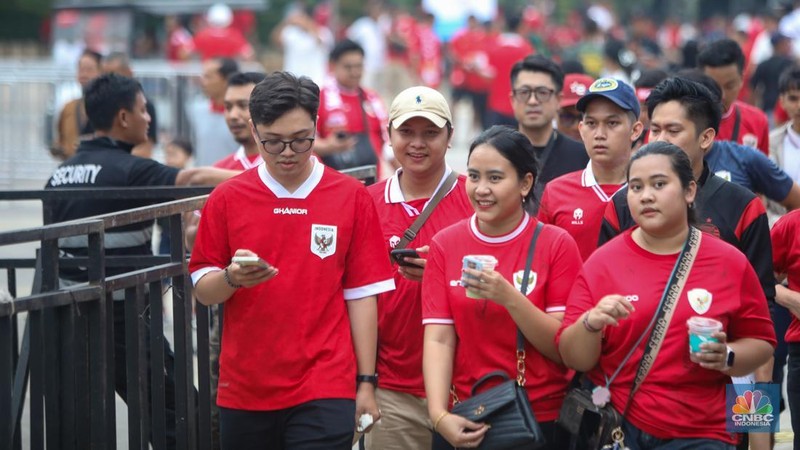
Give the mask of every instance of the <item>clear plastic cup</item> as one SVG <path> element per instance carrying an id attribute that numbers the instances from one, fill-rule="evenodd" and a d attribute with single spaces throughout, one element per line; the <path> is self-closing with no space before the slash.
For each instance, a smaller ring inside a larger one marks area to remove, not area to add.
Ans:
<path id="1" fill-rule="evenodd" d="M 718 342 L 718 339 L 711 336 L 716 332 L 723 330 L 723 324 L 717 320 L 710 318 L 696 316 L 690 318 L 686 323 L 688 328 L 689 338 L 689 344 L 690 352 L 695 353 L 702 351 L 700 347 L 701 344 L 707 342 Z"/>
<path id="2" fill-rule="evenodd" d="M 487 269 L 494 269 L 497 265 L 498 262 L 496 258 L 490 255 L 467 255 L 463 257 L 463 268 L 468 268 L 480 271 Z M 481 299 L 482 297 L 474 292 L 474 291 L 466 288 L 466 295 L 468 298 Z M 462 273 L 462 280 L 470 279 L 479 280 L 480 278 L 466 273 Z"/>

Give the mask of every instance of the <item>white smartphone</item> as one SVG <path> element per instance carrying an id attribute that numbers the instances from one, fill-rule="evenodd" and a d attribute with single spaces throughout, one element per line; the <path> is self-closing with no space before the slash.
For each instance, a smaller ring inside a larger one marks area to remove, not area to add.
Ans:
<path id="1" fill-rule="evenodd" d="M 241 266 L 260 266 L 264 268 L 268 268 L 269 264 L 258 256 L 234 256 L 231 261 L 238 264 Z"/>

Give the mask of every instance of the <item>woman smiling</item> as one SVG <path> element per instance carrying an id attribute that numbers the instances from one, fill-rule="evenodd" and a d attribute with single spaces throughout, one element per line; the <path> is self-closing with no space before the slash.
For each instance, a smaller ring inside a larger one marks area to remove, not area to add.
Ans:
<path id="1" fill-rule="evenodd" d="M 531 143 L 524 135 L 507 127 L 495 126 L 481 134 L 470 146 L 466 190 L 476 214 L 439 232 L 433 239 L 423 281 L 423 323 L 425 327 L 423 358 L 423 371 L 430 418 L 437 433 L 434 448 L 447 448 L 441 437 L 452 446 L 463 448 L 477 448 L 489 430 L 489 424 L 472 422 L 463 417 L 448 412 L 451 384 L 456 398 L 464 400 L 478 379 L 490 372 L 501 370 L 512 377 L 521 376 L 533 409 L 547 440 L 547 448 L 565 448 L 564 432 L 555 424 L 568 382 L 567 371 L 561 364 L 554 342 L 554 336 L 562 319 L 568 293 L 582 262 L 575 242 L 564 230 L 546 224 L 539 230 L 525 294 L 521 293 L 529 248 L 540 223 L 525 212 L 525 204 L 535 201 L 532 190 L 537 174 L 537 167 Z M 493 269 L 462 269 L 463 257 L 469 255 L 489 255 L 498 261 Z M 515 353 L 518 328 L 525 337 L 524 354 L 519 365 Z"/>

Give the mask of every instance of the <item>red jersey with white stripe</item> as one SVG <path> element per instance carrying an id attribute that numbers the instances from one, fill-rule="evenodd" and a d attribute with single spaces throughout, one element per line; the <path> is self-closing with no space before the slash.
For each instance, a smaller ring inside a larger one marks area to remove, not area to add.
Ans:
<path id="1" fill-rule="evenodd" d="M 241 145 L 234 153 L 213 164 L 213 167 L 231 170 L 247 170 L 258 166 L 264 162 L 260 154 L 260 153 L 250 156 L 246 154 L 244 149 Z"/>
<path id="2" fill-rule="evenodd" d="M 738 100 L 736 100 L 731 107 L 722 117 L 715 140 L 724 140 L 733 141 L 734 127 L 736 119 L 736 111 L 738 107 L 740 117 L 740 121 L 738 138 L 735 142 L 755 148 L 769 157 L 769 127 L 768 120 L 764 112 L 758 108 Z"/>
<path id="3" fill-rule="evenodd" d="M 458 339 L 452 380 L 460 400 L 468 398 L 470 389 L 479 378 L 492 371 L 502 370 L 512 377 L 516 376 L 516 325 L 506 309 L 488 300 L 467 298 L 465 287 L 460 286 L 463 255 L 493 255 L 499 262 L 495 269 L 520 290 L 529 246 L 537 221 L 526 214 L 519 226 L 507 235 L 495 237 L 486 236 L 479 231 L 475 215 L 449 227 L 434 236 L 423 282 L 423 324 L 441 324 L 454 326 Z M 581 266 L 580 254 L 574 241 L 563 229 L 546 224 L 539 236 L 533 260 L 527 297 L 537 308 L 548 313 L 563 312 L 571 286 Z M 526 343 L 526 388 L 537 420 L 547 422 L 557 418 L 568 384 L 568 370 L 540 354 L 530 343 Z"/>
<path id="4" fill-rule="evenodd" d="M 388 121 L 388 114 L 382 100 L 375 92 L 364 88 L 357 90 L 348 90 L 341 88 L 334 79 L 328 78 L 321 88 L 320 93 L 320 105 L 318 113 L 317 130 L 320 137 L 325 138 L 336 132 L 345 132 L 349 134 L 367 133 L 379 160 L 382 160 L 384 144 L 388 143 L 388 133 L 386 125 Z"/>
<path id="5" fill-rule="evenodd" d="M 800 293 L 800 210 L 794 210 L 781 217 L 775 224 L 771 231 L 774 271 L 779 274 L 787 274 L 789 289 Z M 800 342 L 800 322 L 796 316 L 792 315 L 792 321 L 785 335 L 786 342 Z"/>
<path id="6" fill-rule="evenodd" d="M 566 174 L 547 183 L 541 200 L 537 217 L 541 222 L 555 225 L 567 231 L 575 240 L 581 253 L 581 257 L 585 261 L 597 247 L 599 234 L 606 205 L 614 194 L 627 184 L 601 185 L 596 182 L 590 162 L 586 169 Z"/>
<path id="7" fill-rule="evenodd" d="M 488 71 L 488 55 L 486 49 L 490 40 L 488 34 L 479 28 L 474 30 L 466 28 L 454 34 L 449 45 L 455 61 L 452 70 L 450 80 L 453 85 L 474 92 L 486 92 L 492 83 L 480 74 Z"/>
<path id="8" fill-rule="evenodd" d="M 495 111 L 507 116 L 514 116 L 510 95 L 512 88 L 510 77 L 511 68 L 517 62 L 535 52 L 529 42 L 517 34 L 513 33 L 505 33 L 497 36 L 487 51 L 489 59 L 490 72 L 494 75 L 489 91 L 487 105 L 489 110 Z"/>
<path id="9" fill-rule="evenodd" d="M 434 31 L 431 25 L 423 24 L 419 24 L 417 28 L 419 47 L 419 60 L 418 75 L 423 84 L 434 89 L 438 89 L 442 79 L 442 44 L 438 36 Z"/>
<path id="10" fill-rule="evenodd" d="M 722 322 L 729 341 L 747 338 L 764 340 L 774 346 L 776 341 L 764 294 L 754 270 L 742 253 L 729 244 L 703 233 L 697 256 L 675 308 L 661 347 L 647 376 L 634 397 L 625 419 L 645 432 L 662 439 L 677 438 L 708 438 L 735 444 L 736 436 L 726 432 L 725 419 L 726 411 L 725 388 L 731 377 L 719 371 L 704 369 L 690 360 L 687 321 L 692 315 L 713 318 Z M 599 361 L 596 367 L 587 373 L 592 382 L 598 385 L 605 385 L 605 377 L 611 377 L 651 321 L 679 254 L 657 255 L 644 250 L 633 241 L 630 229 L 596 250 L 586 262 L 572 289 L 562 327 L 555 338 L 558 343 L 563 329 L 579 320 L 582 314 L 593 307 L 606 295 L 616 294 L 625 296 L 636 308 L 627 319 L 619 321 L 619 326 L 606 327 Z M 610 386 L 612 404 L 619 412 L 625 408 L 645 346 L 642 342 Z M 698 420 L 698 411 L 702 411 L 703 420 Z"/>
<path id="11" fill-rule="evenodd" d="M 422 324 L 421 301 L 422 284 L 402 277 L 394 264 L 395 290 L 381 294 L 378 303 L 379 337 L 377 368 L 381 388 L 412 394 L 421 397 L 425 396 L 422 371 L 423 328 Z M 382 182 L 369 186 L 368 190 L 373 197 L 382 229 L 387 253 L 397 245 L 405 230 L 409 228 L 428 204 L 429 199 L 419 199 L 406 202 L 398 182 L 402 172 L 400 169 L 394 176 Z M 412 249 L 428 245 L 437 232 L 469 216 L 474 212 L 465 191 L 465 177 L 460 175 L 457 182 L 439 203 L 413 240 L 405 247 Z M 450 172 L 448 167 L 437 190 Z"/>
<path id="12" fill-rule="evenodd" d="M 216 187 L 204 208 L 189 267 L 194 284 L 206 273 L 226 267 L 237 249 L 249 249 L 280 270 L 276 277 L 255 287 L 238 289 L 225 304 L 219 386 L 217 404 L 223 407 L 246 410 L 276 410 L 323 398 L 355 398 L 356 365 L 346 301 L 379 294 L 395 288 L 372 199 L 360 182 L 326 167 L 312 157 L 314 168 L 309 178 L 292 194 L 271 177 L 265 165 L 246 171 Z"/>

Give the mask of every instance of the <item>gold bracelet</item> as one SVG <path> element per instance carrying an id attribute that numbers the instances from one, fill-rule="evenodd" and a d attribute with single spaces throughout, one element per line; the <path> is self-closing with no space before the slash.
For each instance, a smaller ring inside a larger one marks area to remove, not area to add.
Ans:
<path id="1" fill-rule="evenodd" d="M 450 414 L 449 411 L 443 411 L 437 418 L 434 422 L 433 426 L 433 430 L 436 431 L 439 424 L 443 418 Z"/>

